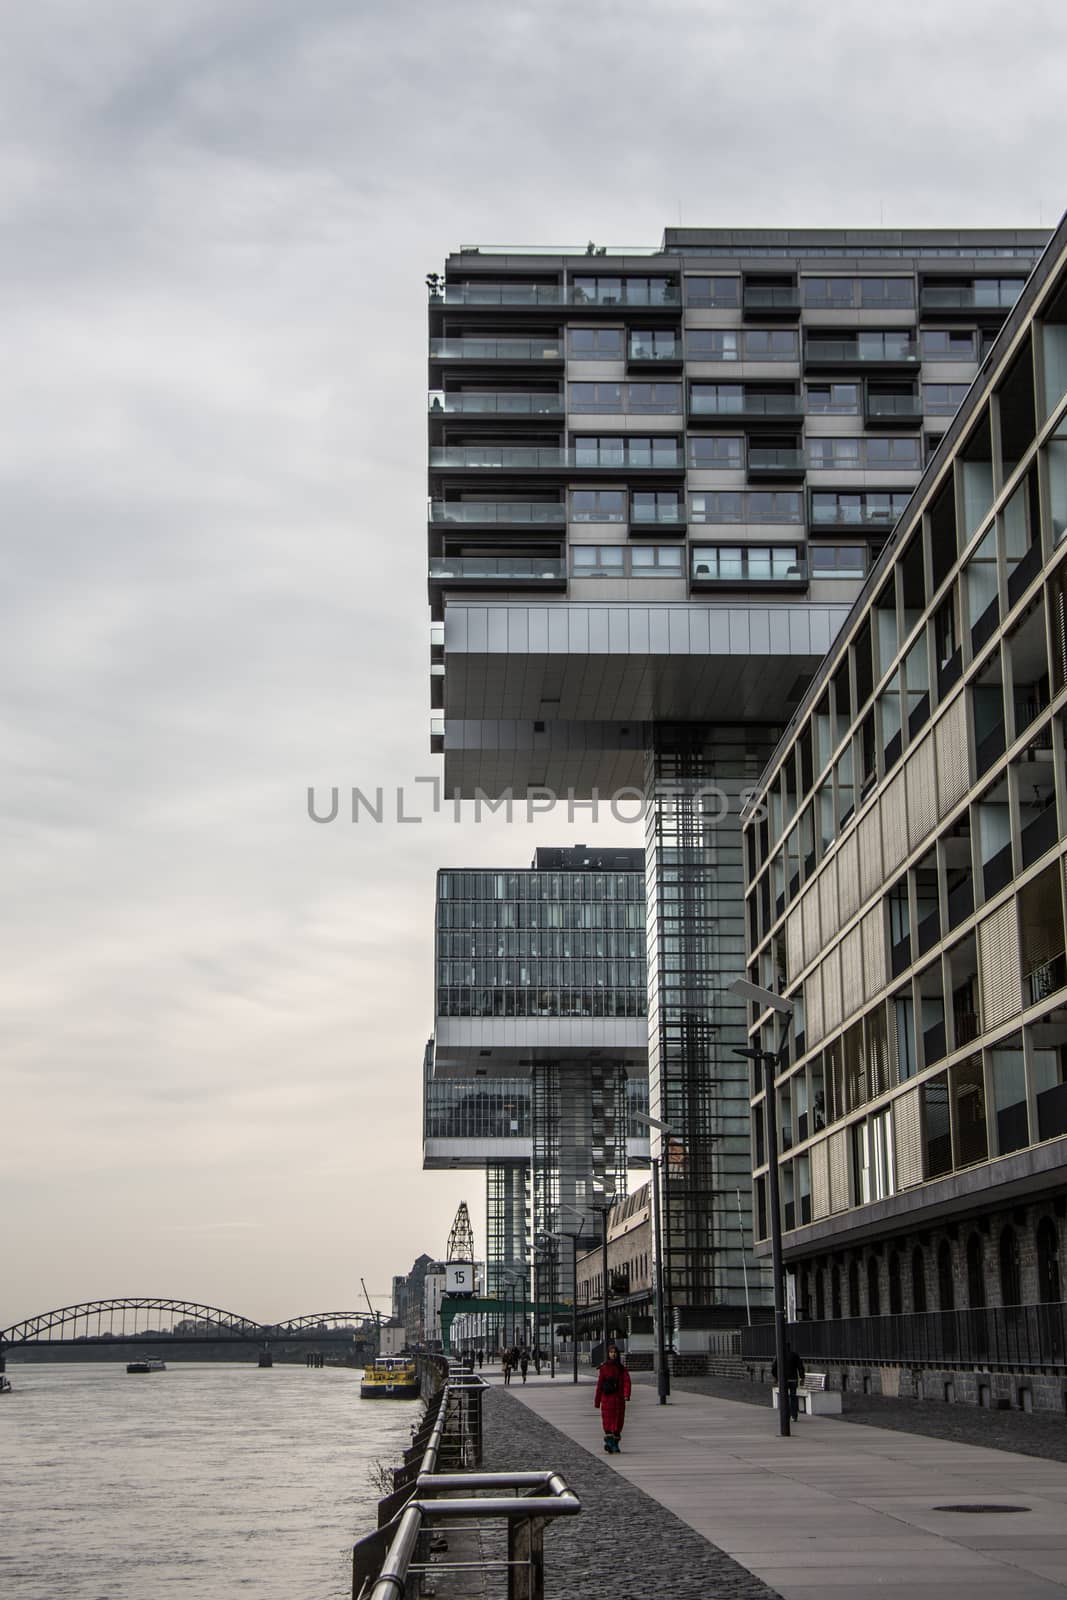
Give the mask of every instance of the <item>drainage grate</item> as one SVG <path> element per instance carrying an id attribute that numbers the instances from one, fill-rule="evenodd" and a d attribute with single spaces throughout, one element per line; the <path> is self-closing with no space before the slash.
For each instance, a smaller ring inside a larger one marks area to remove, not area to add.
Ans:
<path id="1" fill-rule="evenodd" d="M 932 1510 L 939 1512 L 974 1514 L 1000 1514 L 1029 1512 L 1031 1508 L 1019 1505 L 976 1503 L 935 1506 Z"/>

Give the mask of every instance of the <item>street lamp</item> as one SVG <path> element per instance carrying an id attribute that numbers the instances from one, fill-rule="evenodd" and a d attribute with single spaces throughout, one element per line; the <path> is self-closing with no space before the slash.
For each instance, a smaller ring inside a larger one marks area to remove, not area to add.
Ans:
<path id="1" fill-rule="evenodd" d="M 571 1298 L 572 1310 L 572 1381 L 576 1386 L 579 1376 L 578 1370 L 577 1307 L 577 1252 L 586 1219 L 585 1215 L 572 1206 L 562 1204 L 555 1209 L 569 1212 L 579 1219 L 578 1233 L 553 1232 L 546 1236 L 554 1239 L 569 1238 L 572 1245 L 572 1294 Z"/>
<path id="2" fill-rule="evenodd" d="M 666 1404 L 670 1386 L 667 1358 L 663 1284 L 663 1247 L 660 1205 L 660 1172 L 659 1157 L 651 1156 L 653 1207 L 653 1223 L 655 1239 L 654 1281 L 657 1336 L 657 1388 L 659 1404 Z M 631 1119 L 655 1129 L 670 1139 L 676 1136 L 674 1130 L 666 1123 L 646 1113 L 631 1111 Z"/>
<path id="3" fill-rule="evenodd" d="M 793 1004 L 776 993 L 739 978 L 730 985 L 730 990 L 740 998 L 773 1010 L 784 1019 L 777 1051 L 765 1051 L 755 1047 L 735 1048 L 734 1053 L 762 1064 L 765 1102 L 764 1111 L 769 1163 L 768 1202 L 770 1215 L 776 1362 L 778 1377 L 779 1425 L 780 1436 L 787 1437 L 791 1433 L 787 1384 L 785 1320 L 783 1288 L 783 1252 L 779 1192 L 777 1114 L 774 1101 L 775 1079 L 788 1059 L 789 1028 L 794 1009 Z"/>

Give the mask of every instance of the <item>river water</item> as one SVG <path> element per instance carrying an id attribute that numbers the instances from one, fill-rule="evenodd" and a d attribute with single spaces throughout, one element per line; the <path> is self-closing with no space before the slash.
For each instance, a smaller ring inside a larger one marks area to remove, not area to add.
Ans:
<path id="1" fill-rule="evenodd" d="M 127 1376 L 124 1364 L 20 1364 L 8 1360 L 13 1392 L 0 1397 L 0 1596 L 7 1600 L 227 1600 L 240 1595 L 262 1600 L 346 1600 L 351 1591 L 351 1543 L 376 1524 L 375 1462 L 393 1466 L 408 1444 L 419 1401 L 361 1401 L 358 1370 L 172 1362 L 165 1373 Z"/>

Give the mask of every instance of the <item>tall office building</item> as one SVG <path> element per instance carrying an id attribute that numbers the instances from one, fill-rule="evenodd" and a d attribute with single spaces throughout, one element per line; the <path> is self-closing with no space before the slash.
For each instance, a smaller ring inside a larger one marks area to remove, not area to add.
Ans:
<path id="1" fill-rule="evenodd" d="M 545 1240 L 556 1297 L 570 1298 L 572 1256 L 555 1235 L 597 1236 L 598 1209 L 626 1192 L 628 1164 L 648 1162 L 648 1137 L 628 1139 L 629 1111 L 647 1107 L 647 1052 L 644 863 L 641 849 L 537 849 L 530 869 L 443 869 L 437 877 L 435 1032 L 424 1061 L 424 1167 L 484 1168 L 487 1182 L 487 1292 L 499 1296 L 538 1265 Z M 527 1288 L 539 1299 L 547 1297 L 544 1273 Z"/>
<path id="2" fill-rule="evenodd" d="M 468 796 L 551 789 L 585 798 L 631 790 L 646 801 L 649 1079 L 653 1112 L 676 1132 L 685 1158 L 666 1164 L 666 1253 L 669 1300 L 694 1323 L 730 1319 L 743 1304 L 743 1252 L 736 1207 L 750 1214 L 747 1078 L 731 1050 L 745 1041 L 745 1016 L 726 990 L 745 965 L 739 808 L 801 698 L 1047 236 L 1031 232 L 668 229 L 660 248 L 624 254 L 459 250 L 430 281 L 429 519 L 433 748 L 443 752 L 446 790 Z"/>
<path id="3" fill-rule="evenodd" d="M 774 756 L 746 826 L 750 976 L 794 1000 L 793 1048 L 768 1111 L 777 1130 L 786 1258 L 796 1273 L 806 1349 L 848 1363 L 889 1361 L 905 1372 L 967 1366 L 972 1399 L 985 1369 L 985 1398 L 1017 1398 L 1011 1371 L 1029 1373 L 1021 1392 L 1063 1409 L 1062 1383 L 1041 1370 L 1062 1367 L 1066 1336 L 1062 1300 L 1067 1271 L 1067 917 L 1067 221 L 1057 230 Z M 754 1097 L 757 1236 L 769 1232 L 765 1106 Z M 752 1017 L 753 1037 L 772 1049 L 775 1019 Z"/>

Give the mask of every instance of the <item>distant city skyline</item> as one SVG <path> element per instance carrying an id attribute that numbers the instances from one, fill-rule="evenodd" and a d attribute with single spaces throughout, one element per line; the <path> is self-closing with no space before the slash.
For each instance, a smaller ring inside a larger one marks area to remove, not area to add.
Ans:
<path id="1" fill-rule="evenodd" d="M 0 941 L 0 1201 L 6 1225 L 0 1324 L 81 1299 L 135 1293 L 191 1297 L 261 1318 L 360 1305 L 359 1278 L 383 1294 L 420 1253 L 440 1257 L 458 1201 L 485 1210 L 471 1177 L 420 1172 L 419 1066 L 433 1015 L 432 903 L 437 868 L 528 860 L 536 843 L 635 843 L 633 827 L 554 816 L 457 828 L 444 812 L 416 826 L 317 826 L 307 818 L 308 786 L 400 786 L 429 771 L 425 581 L 425 275 L 462 242 L 658 244 L 665 225 L 1040 226 L 1063 210 L 1061 114 L 1054 69 L 1067 45 L 1067 18 L 1044 1 L 1016 7 L 1007 48 L 1001 9 L 979 2 L 966 15 L 908 2 L 881 16 L 836 1 L 753 7 L 694 0 L 575 13 L 558 1 L 363 8 L 193 1 L 174 15 L 117 0 L 105 12 L 49 1 L 12 19 L 0 68 L 8 333 L 1 458 L 9 559 L 0 633 L 5 911 Z M 986 87 L 995 80 L 1001 115 L 990 124 Z"/>

